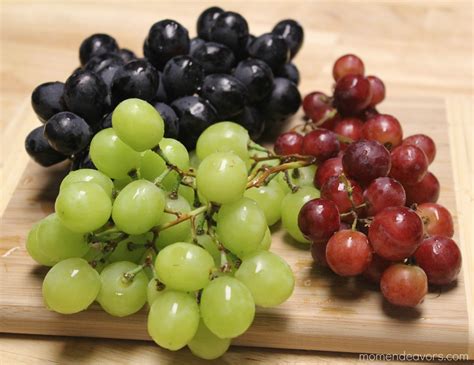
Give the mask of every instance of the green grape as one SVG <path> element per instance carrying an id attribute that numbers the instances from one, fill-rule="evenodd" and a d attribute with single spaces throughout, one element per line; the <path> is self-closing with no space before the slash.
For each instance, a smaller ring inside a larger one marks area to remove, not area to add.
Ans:
<path id="1" fill-rule="evenodd" d="M 194 150 L 190 152 L 189 153 L 189 161 L 190 167 L 195 168 L 193 169 L 198 169 L 199 166 L 201 161 L 197 155 L 196 151 Z"/>
<path id="2" fill-rule="evenodd" d="M 181 242 L 187 238 L 191 231 L 191 222 L 189 219 L 178 224 L 160 231 L 155 243 L 155 245 L 159 250 L 175 242 Z M 189 203 L 182 197 L 178 195 L 176 199 L 173 199 L 168 196 L 165 203 L 165 209 L 169 211 L 181 213 L 189 213 L 191 210 Z M 175 221 L 177 218 L 176 214 L 164 213 L 158 221 L 158 225 L 162 225 L 169 222 Z"/>
<path id="3" fill-rule="evenodd" d="M 258 249 L 261 250 L 269 250 L 271 246 L 272 240 L 272 235 L 270 230 L 268 226 L 265 232 L 265 234 L 260 244 Z"/>
<path id="4" fill-rule="evenodd" d="M 153 233 L 139 235 L 135 236 L 131 236 L 124 240 L 118 243 L 113 252 L 108 257 L 108 261 L 112 262 L 125 261 L 129 261 L 138 264 L 141 260 L 144 254 L 147 249 L 144 244 L 152 240 Z"/>
<path id="5" fill-rule="evenodd" d="M 163 286 L 157 279 L 153 278 L 149 281 L 149 282 L 147 286 L 147 302 L 150 307 L 151 307 L 154 301 L 161 295 L 170 290 L 167 288 Z"/>
<path id="6" fill-rule="evenodd" d="M 38 230 L 43 221 L 40 221 L 33 226 L 29 232 L 26 243 L 26 247 L 27 251 L 32 258 L 38 263 L 45 266 L 53 266 L 55 263 L 49 256 L 44 254 L 43 251 L 39 249 L 37 235 Z"/>
<path id="7" fill-rule="evenodd" d="M 206 326 L 202 320 L 199 323 L 198 329 L 195 335 L 192 340 L 187 344 L 192 353 L 196 356 L 203 359 L 210 360 L 215 359 L 223 355 L 228 349 L 230 345 L 231 341 L 230 339 L 222 339 L 218 337 L 209 330 Z"/>
<path id="8" fill-rule="evenodd" d="M 288 174 L 291 182 L 295 185 L 302 187 L 304 186 L 313 187 L 314 183 L 313 184 L 315 174 L 317 169 L 316 165 L 311 165 L 299 168 L 295 171 L 296 170 L 288 170 Z M 285 193 L 290 193 L 291 191 L 287 183 L 284 178 L 284 173 L 280 172 L 276 178 L 275 178 L 283 189 Z"/>
<path id="9" fill-rule="evenodd" d="M 97 300 L 103 309 L 108 313 L 114 316 L 121 317 L 130 315 L 140 310 L 146 302 L 147 298 L 147 291 L 148 279 L 145 273 L 141 271 L 135 273 L 133 279 L 127 280 L 124 276 L 124 274 L 137 268 L 136 264 L 126 261 L 122 261 L 113 263 L 105 267 L 100 274 L 101 284 L 101 288 Z"/>
<path id="10" fill-rule="evenodd" d="M 297 241 L 303 243 L 310 243 L 302 234 L 298 226 L 298 214 L 304 204 L 310 200 L 320 197 L 320 191 L 313 187 L 305 186 L 307 187 L 302 187 L 295 193 L 290 193 L 286 195 L 281 204 L 282 218 L 282 224 L 286 231 Z"/>
<path id="11" fill-rule="evenodd" d="M 54 311 L 64 314 L 70 314 L 79 312 L 86 309 L 96 298 L 99 292 L 101 285 L 99 274 L 82 258 L 69 258 L 54 265 L 47 274 L 44 279 L 42 287 L 42 292 L 44 300 L 47 306 Z"/>
<path id="12" fill-rule="evenodd" d="M 229 250 L 236 255 L 241 258 L 250 253 L 258 249 L 266 231 L 267 225 L 264 213 L 259 207 L 256 202 L 251 199 L 245 197 L 233 203 L 222 205 L 217 216 L 217 234 L 221 243 Z"/>
<path id="13" fill-rule="evenodd" d="M 151 150 L 144 151 L 140 155 L 139 167 L 140 177 L 149 181 L 154 182 L 156 178 L 160 176 L 164 172 L 166 168 L 166 164 L 164 160 L 156 153 Z"/>
<path id="14" fill-rule="evenodd" d="M 155 226 L 163 214 L 165 203 L 165 198 L 162 190 L 157 187 L 152 183 L 146 180 L 136 180 L 125 187 L 118 195 L 113 205 L 112 213 L 112 217 L 117 227 L 122 231 L 129 234 L 136 235 L 145 233 Z"/>
<path id="15" fill-rule="evenodd" d="M 185 346 L 189 343 L 196 333 L 199 323 L 199 308 L 195 300 L 188 294 L 170 290 L 155 298 L 148 315 L 148 321 L 147 325 L 149 334 L 156 343 L 160 346 L 170 350 L 175 351 Z"/>
<path id="16" fill-rule="evenodd" d="M 223 276 L 213 280 L 202 292 L 200 305 L 201 315 L 204 322 L 210 331 L 220 338 L 234 338 L 244 333 L 252 323 L 255 315 L 255 303 L 251 293 L 247 287 L 240 281 L 232 277 L 227 276 Z"/>
<path id="17" fill-rule="evenodd" d="M 247 181 L 247 170 L 244 162 L 238 156 L 231 152 L 216 152 L 206 157 L 201 163 L 197 172 L 196 181 L 198 190 L 206 200 L 221 204 L 234 202 L 242 197 L 246 187 Z"/>
<path id="18" fill-rule="evenodd" d="M 201 161 L 205 159 L 208 156 L 216 152 L 232 152 L 239 156 L 245 162 L 249 156 L 248 150 L 249 136 L 247 130 L 238 124 L 226 121 L 227 122 L 220 122 L 212 125 L 203 132 L 198 139 L 196 147 L 196 154 Z"/>
<path id="19" fill-rule="evenodd" d="M 281 216 L 281 202 L 285 196 L 285 193 L 278 182 L 273 180 L 268 184 L 258 188 L 254 187 L 246 190 L 244 196 L 249 198 L 255 201 L 265 214 L 266 220 L 268 225 L 272 225 L 276 223 L 280 220 Z"/>
<path id="20" fill-rule="evenodd" d="M 164 156 L 167 158 L 169 163 L 176 166 L 182 170 L 188 170 L 190 161 L 189 160 L 189 156 L 188 152 L 186 148 L 182 143 L 177 140 L 169 138 L 163 138 L 159 144 L 159 146 Z"/>
<path id="21" fill-rule="evenodd" d="M 216 267 L 220 267 L 221 263 L 221 254 L 218 247 L 216 242 L 214 241 L 210 235 L 204 234 L 202 235 L 197 235 L 196 240 L 197 240 L 197 244 L 202 247 L 213 257 L 214 261 Z"/>
<path id="22" fill-rule="evenodd" d="M 91 182 L 97 184 L 102 187 L 109 197 L 112 197 L 112 193 L 114 186 L 113 182 L 109 177 L 97 170 L 91 169 L 80 169 L 75 171 L 71 171 L 62 181 L 60 187 L 60 191 L 71 184 L 78 182 Z"/>
<path id="23" fill-rule="evenodd" d="M 83 259 L 90 263 L 93 268 L 99 273 L 104 269 L 109 262 L 106 260 L 101 258 L 103 257 L 103 252 L 100 245 L 92 245 L 86 253 L 86 254 L 82 256 Z"/>
<path id="24" fill-rule="evenodd" d="M 156 258 L 156 254 L 154 250 L 150 248 L 145 251 L 138 263 L 139 264 L 143 265 L 147 262 L 153 263 L 154 262 Z M 153 279 L 155 276 L 153 265 L 146 265 L 143 269 L 143 271 L 147 276 L 149 280 Z"/>
<path id="25" fill-rule="evenodd" d="M 182 196 L 187 201 L 190 206 L 190 207 L 194 206 L 194 202 L 195 196 L 194 190 L 192 187 L 184 185 L 180 185 L 178 189 L 178 195 Z"/>
<path id="26" fill-rule="evenodd" d="M 36 236 L 37 242 L 37 249 L 41 252 L 43 257 L 46 257 L 54 264 L 65 259 L 75 257 L 81 257 L 85 255 L 89 249 L 88 243 L 85 238 L 84 234 L 73 232 L 64 225 L 55 212 L 42 220 L 38 228 Z"/>
<path id="27" fill-rule="evenodd" d="M 159 280 L 171 289 L 183 291 L 196 291 L 206 286 L 209 281 L 209 277 L 214 266 L 214 261 L 211 255 L 205 249 L 193 244 L 181 242 L 169 245 L 158 253 L 155 263 L 155 269 Z"/>
<path id="28" fill-rule="evenodd" d="M 256 305 L 264 307 L 274 307 L 286 301 L 292 294 L 294 287 L 294 276 L 290 267 L 282 258 L 275 254 L 267 251 L 258 251 L 246 257 L 242 262 L 239 268 L 235 273 L 235 277 L 245 284 L 252 294 Z"/>
<path id="29" fill-rule="evenodd" d="M 137 168 L 139 163 L 140 154 L 127 145 L 122 141 L 119 138 L 112 128 L 108 128 L 98 132 L 91 141 L 89 153 L 92 161 L 99 171 L 114 179 L 121 179 L 127 177 L 129 173 Z"/>
<path id="30" fill-rule="evenodd" d="M 120 191 L 133 181 L 135 181 L 129 176 L 127 176 L 127 177 L 119 179 L 114 179 L 113 181 L 115 189 L 115 190 L 119 192 Z"/>
<path id="31" fill-rule="evenodd" d="M 62 189 L 56 199 L 55 206 L 55 210 L 60 220 L 66 227 L 75 232 L 82 233 L 91 232 L 103 226 L 109 220 L 112 209 L 112 203 L 110 198 L 101 186 L 90 182 L 77 182 Z"/>
<path id="32" fill-rule="evenodd" d="M 164 134 L 164 122 L 161 116 L 155 108 L 146 101 L 135 98 L 131 98 L 123 101 L 114 109 L 112 116 L 112 125 L 120 139 L 135 150 L 141 152 L 156 147 L 162 139 Z"/>

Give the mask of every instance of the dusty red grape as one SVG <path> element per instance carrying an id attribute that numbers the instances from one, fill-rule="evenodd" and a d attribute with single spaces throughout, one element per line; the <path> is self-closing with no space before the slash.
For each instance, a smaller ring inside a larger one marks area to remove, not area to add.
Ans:
<path id="1" fill-rule="evenodd" d="M 374 216 L 385 208 L 389 207 L 404 206 L 406 201 L 406 196 L 404 188 L 399 182 L 392 178 L 388 177 L 381 177 L 372 181 L 364 192 L 364 196 L 367 207 L 367 215 Z"/>
<path id="2" fill-rule="evenodd" d="M 283 155 L 298 154 L 302 154 L 303 141 L 304 137 L 296 132 L 287 132 L 278 136 L 277 140 L 275 141 L 274 148 L 276 154 Z"/>
<path id="3" fill-rule="evenodd" d="M 333 176 L 328 179 L 321 189 L 321 198 L 332 200 L 337 206 L 340 213 L 345 213 L 364 203 L 363 190 L 354 180 L 343 179 L 340 177 Z M 351 195 L 349 195 L 349 190 L 351 190 Z"/>
<path id="4" fill-rule="evenodd" d="M 322 162 L 332 157 L 336 156 L 340 149 L 340 144 L 335 133 L 326 129 L 319 128 L 310 132 L 304 136 L 303 145 L 303 155 L 310 155 L 316 157 L 318 161 Z"/>
<path id="5" fill-rule="evenodd" d="M 379 142 L 385 146 L 389 150 L 401 144 L 403 136 L 402 128 L 398 120 L 394 117 L 390 115 L 386 114 L 379 114 L 369 119 L 363 126 L 363 138 L 370 140 L 374 140 Z"/>
<path id="6" fill-rule="evenodd" d="M 352 54 L 348 54 L 342 56 L 336 60 L 333 66 L 333 77 L 336 82 L 342 77 L 349 74 L 356 75 L 364 75 L 364 65 L 362 60 L 357 56 Z"/>
<path id="7" fill-rule="evenodd" d="M 436 146 L 433 140 L 429 136 L 422 134 L 417 134 L 405 138 L 401 144 L 413 145 L 419 148 L 426 154 L 429 164 L 432 163 L 436 155 Z"/>
<path id="8" fill-rule="evenodd" d="M 334 92 L 334 104 L 342 114 L 351 115 L 360 112 L 368 106 L 371 100 L 372 94 L 369 81 L 364 76 L 349 74 L 342 77 L 337 81 Z"/>
<path id="9" fill-rule="evenodd" d="M 374 106 L 378 104 L 384 100 L 385 96 L 385 86 L 382 80 L 376 76 L 367 76 L 368 81 L 369 80 L 372 92 L 372 96 L 371 101 L 369 105 Z"/>
<path id="10" fill-rule="evenodd" d="M 352 118 L 348 117 L 349 118 L 344 118 L 338 121 L 334 126 L 333 131 L 337 134 L 350 139 L 353 141 L 356 141 L 362 138 L 362 131 L 364 124 L 360 119 L 356 118 Z"/>
<path id="11" fill-rule="evenodd" d="M 314 182 L 315 188 L 316 186 L 319 190 L 329 178 L 333 176 L 339 176 L 343 172 L 342 161 L 342 157 L 338 156 L 329 159 L 325 161 L 320 165 L 319 165 L 315 175 Z"/>
<path id="12" fill-rule="evenodd" d="M 385 270 L 381 278 L 380 287 L 383 295 L 388 302 L 398 306 L 411 307 L 415 307 L 423 301 L 428 289 L 427 277 L 424 271 L 419 267 L 398 263 L 400 264 L 393 264 Z"/>
<path id="13" fill-rule="evenodd" d="M 333 233 L 340 229 L 340 217 L 338 209 L 335 203 L 332 201 L 319 198 L 308 201 L 301 209 L 298 216 L 298 225 L 301 231 L 306 238 L 314 242 L 317 242 L 327 240 L 331 237 Z"/>
<path id="14" fill-rule="evenodd" d="M 427 202 L 435 202 L 438 200 L 440 191 L 440 184 L 438 180 L 435 175 L 428 171 L 421 181 L 415 184 L 411 185 L 403 185 L 406 193 L 406 203 L 409 207 L 413 204 L 419 204 Z"/>
<path id="15" fill-rule="evenodd" d="M 377 284 L 379 283 L 383 273 L 392 263 L 389 261 L 382 258 L 375 253 L 372 255 L 372 259 L 369 265 L 362 275 L 367 279 L 372 282 Z"/>
<path id="16" fill-rule="evenodd" d="M 418 147 L 410 145 L 401 145 L 392 150 L 391 155 L 391 160 L 392 166 L 389 175 L 397 180 L 404 185 L 411 185 L 420 182 L 427 173 L 428 165 L 428 161 L 424 152 Z"/>
<path id="17" fill-rule="evenodd" d="M 315 123 L 326 117 L 326 115 L 335 109 L 332 107 L 330 98 L 325 94 L 321 92 L 316 91 L 309 94 L 304 97 L 302 104 L 305 115 L 309 118 Z"/>
<path id="18" fill-rule="evenodd" d="M 326 252 L 327 242 L 313 242 L 311 245 L 311 253 L 313 260 L 319 264 L 324 267 L 328 267 L 328 264 L 326 258 Z"/>
<path id="19" fill-rule="evenodd" d="M 439 236 L 452 237 L 454 234 L 454 226 L 452 217 L 450 212 L 446 208 L 439 204 L 435 203 L 424 203 L 417 206 L 417 213 L 421 218 L 424 225 L 425 233 L 430 236 L 441 235 Z"/>

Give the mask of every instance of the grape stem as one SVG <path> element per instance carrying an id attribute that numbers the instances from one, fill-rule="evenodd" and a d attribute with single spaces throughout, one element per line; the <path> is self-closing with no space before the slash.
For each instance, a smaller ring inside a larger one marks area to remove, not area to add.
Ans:
<path id="1" fill-rule="evenodd" d="M 192 218 L 207 211 L 208 207 L 207 205 L 204 205 L 188 213 L 182 214 L 175 220 L 152 228 L 151 231 L 155 234 L 159 234 L 159 232 L 166 229 L 176 225 Z"/>
<path id="2" fill-rule="evenodd" d="M 157 146 L 152 150 L 156 153 L 164 160 L 168 168 L 177 172 L 181 177 L 186 176 L 195 176 L 195 174 L 194 170 L 190 168 L 189 171 L 185 171 L 176 166 L 177 165 L 172 164 L 163 152 L 159 146 Z"/>
<path id="3" fill-rule="evenodd" d="M 121 280 L 124 284 L 128 284 L 132 282 L 135 277 L 135 275 L 141 271 L 147 266 L 150 264 L 147 262 L 143 263 L 145 264 L 139 265 L 134 269 L 124 273 Z"/>

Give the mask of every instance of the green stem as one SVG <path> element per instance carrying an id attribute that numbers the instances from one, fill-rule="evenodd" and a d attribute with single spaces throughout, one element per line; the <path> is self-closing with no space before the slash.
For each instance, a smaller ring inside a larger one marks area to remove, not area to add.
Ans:
<path id="1" fill-rule="evenodd" d="M 136 268 L 125 273 L 123 275 L 122 279 L 121 279 L 123 283 L 127 284 L 132 282 L 136 274 L 143 270 L 145 266 L 148 266 L 147 262 L 146 264 L 140 265 L 139 264 Z"/>

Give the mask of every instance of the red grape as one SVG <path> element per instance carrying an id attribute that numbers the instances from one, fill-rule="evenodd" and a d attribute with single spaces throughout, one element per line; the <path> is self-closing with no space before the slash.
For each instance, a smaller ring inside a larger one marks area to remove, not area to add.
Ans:
<path id="1" fill-rule="evenodd" d="M 319 190 L 329 178 L 333 176 L 339 176 L 343 172 L 342 161 L 342 157 L 338 156 L 329 159 L 323 162 L 317 169 L 314 180 L 314 184 Z"/>
<path id="2" fill-rule="evenodd" d="M 408 137 L 404 139 L 402 143 L 409 145 L 413 145 L 419 148 L 426 154 L 429 164 L 432 163 L 436 155 L 436 146 L 433 140 L 429 136 L 422 134 L 417 134 Z"/>
<path id="3" fill-rule="evenodd" d="M 322 162 L 332 157 L 336 156 L 340 149 L 340 144 L 335 133 L 326 129 L 319 128 L 312 131 L 304 136 L 303 145 L 303 155 L 310 155 L 316 157 L 318 161 Z"/>
<path id="4" fill-rule="evenodd" d="M 335 61 L 333 68 L 333 77 L 336 82 L 342 77 L 349 74 L 356 75 L 364 75 L 364 65 L 362 60 L 357 56 L 352 54 L 348 54 L 341 57 Z"/>
<path id="5" fill-rule="evenodd" d="M 364 124 L 360 119 L 356 118 L 345 118 L 338 121 L 334 126 L 333 131 L 337 134 L 349 138 L 354 141 L 358 140 L 362 138 L 362 131 Z"/>
<path id="6" fill-rule="evenodd" d="M 370 106 L 374 106 L 378 104 L 384 100 L 385 96 L 385 86 L 382 80 L 376 76 L 367 76 L 368 81 L 369 80 L 372 92 L 372 100 L 371 98 Z"/>
<path id="7" fill-rule="evenodd" d="M 417 206 L 417 212 L 423 222 L 426 235 L 427 234 L 430 236 L 441 235 L 439 236 L 452 237 L 454 234 L 454 228 L 453 221 L 452 217 L 450 213 L 446 208 L 439 204 L 435 203 L 424 203 Z"/>
<path id="8" fill-rule="evenodd" d="M 440 191 L 440 185 L 438 180 L 435 175 L 428 171 L 421 181 L 413 185 L 404 185 L 405 190 L 406 194 L 406 203 L 409 207 L 413 204 L 420 204 L 426 202 L 435 202 L 438 200 Z"/>
<path id="9" fill-rule="evenodd" d="M 368 238 L 376 253 L 387 260 L 396 261 L 402 260 L 412 255 L 420 244 L 423 237 L 423 224 L 421 218 L 417 215 L 415 211 L 405 207 L 390 207 L 384 209 L 375 216 L 369 228 Z"/>
<path id="10" fill-rule="evenodd" d="M 397 306 L 414 307 L 422 302 L 427 292 L 428 288 L 427 277 L 424 271 L 418 267 L 399 263 L 392 265 L 385 270 L 381 278 L 380 287 L 383 295 L 387 301 Z"/>
<path id="11" fill-rule="evenodd" d="M 287 132 L 278 136 L 274 146 L 275 153 L 282 155 L 298 154 L 302 154 L 303 141 L 304 137 L 296 132 Z"/>
<path id="12" fill-rule="evenodd" d="M 322 198 L 331 200 L 336 203 L 337 206 L 340 213 L 345 213 L 351 211 L 355 207 L 363 204 L 364 200 L 363 195 L 363 191 L 359 185 L 354 181 L 346 179 L 341 179 L 341 177 L 333 176 L 328 179 L 321 189 L 321 196 Z M 351 201 L 350 197 L 346 183 L 351 187 L 352 193 L 351 191 L 352 201 Z"/>
<path id="13" fill-rule="evenodd" d="M 334 202 L 326 199 L 314 199 L 307 202 L 300 211 L 298 217 L 298 225 L 301 231 L 306 238 L 312 241 L 323 241 L 329 239 L 333 233 L 340 229 L 340 218 L 338 208 Z"/>
<path id="14" fill-rule="evenodd" d="M 339 111 L 344 114 L 352 114 L 360 112 L 368 106 L 371 100 L 372 94 L 369 81 L 364 76 L 350 74 L 345 76 L 344 76 L 337 81 L 334 92 L 334 103 L 338 110 Z"/>
<path id="15" fill-rule="evenodd" d="M 358 116 L 362 121 L 366 121 L 374 117 L 379 114 L 380 114 L 375 107 L 368 107 L 359 113 Z"/>
<path id="16" fill-rule="evenodd" d="M 363 273 L 367 268 L 372 258 L 372 251 L 367 238 L 364 234 L 357 231 L 349 230 L 343 230 L 335 233 L 333 235 L 328 241 L 326 251 L 326 259 L 329 266 L 335 273 L 341 276 L 354 276 Z"/>
<path id="17" fill-rule="evenodd" d="M 429 284 L 442 285 L 449 284 L 455 280 L 460 271 L 462 258 L 460 250 L 456 243 L 451 238 L 440 236 L 435 236 L 424 239 L 414 256 L 418 265 L 424 270 L 428 278 Z"/>
<path id="18" fill-rule="evenodd" d="M 386 114 L 379 114 L 374 117 L 370 119 L 364 124 L 362 134 L 363 132 L 363 138 L 370 140 L 375 140 L 383 144 L 389 150 L 401 144 L 403 136 L 402 128 L 398 120 L 394 117 L 390 115 Z"/>
<path id="19" fill-rule="evenodd" d="M 364 192 L 364 197 L 367 204 L 367 214 L 370 216 L 374 216 L 385 208 L 389 207 L 404 206 L 406 201 L 405 191 L 402 185 L 397 181 L 388 177 L 381 177 L 372 181 Z"/>
<path id="20" fill-rule="evenodd" d="M 405 185 L 411 185 L 420 182 L 427 173 L 428 165 L 428 161 L 424 152 L 418 147 L 410 145 L 401 145 L 392 150 L 391 155 L 392 166 L 389 175 Z"/>
<path id="21" fill-rule="evenodd" d="M 302 103 L 303 109 L 307 117 L 313 120 L 312 121 L 316 123 L 324 117 L 330 112 L 334 110 L 331 104 L 330 98 L 325 94 L 321 92 L 316 91 L 309 94 L 305 96 Z"/>
<path id="22" fill-rule="evenodd" d="M 318 125 L 319 128 L 325 128 L 323 129 L 333 130 L 338 121 L 341 120 L 341 117 L 337 112 L 335 116 L 324 121 L 322 124 Z"/>
<path id="23" fill-rule="evenodd" d="M 345 173 L 360 183 L 365 185 L 377 177 L 387 176 L 390 169 L 390 153 L 383 145 L 376 141 L 359 140 L 353 143 L 346 149 L 342 158 L 342 162 Z"/>
<path id="24" fill-rule="evenodd" d="M 311 246 L 311 254 L 314 261 L 318 263 L 322 266 L 324 267 L 328 267 L 328 264 L 326 258 L 326 252 L 327 242 L 313 242 Z"/>
<path id="25" fill-rule="evenodd" d="M 391 263 L 390 261 L 384 259 L 376 254 L 372 254 L 372 259 L 369 265 L 362 275 L 370 281 L 377 284 L 379 283 L 383 273 Z"/>

